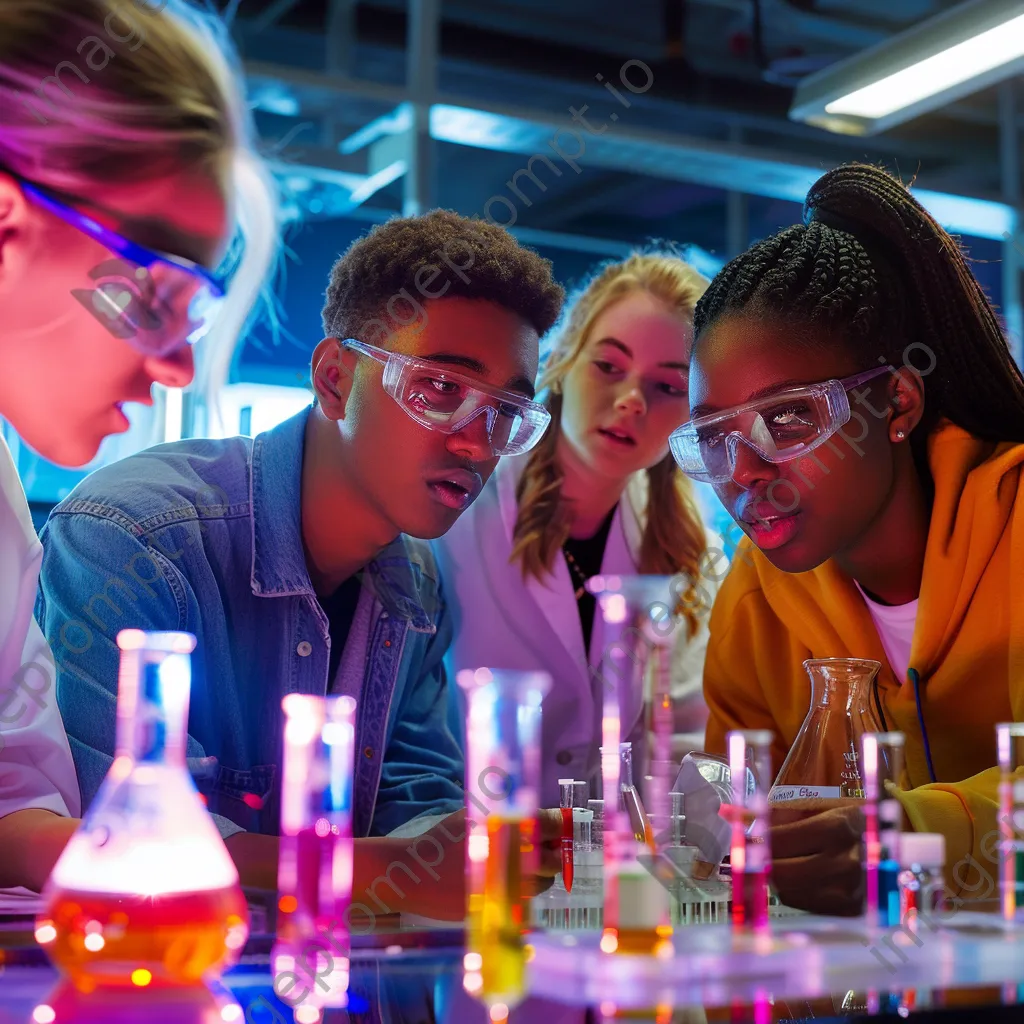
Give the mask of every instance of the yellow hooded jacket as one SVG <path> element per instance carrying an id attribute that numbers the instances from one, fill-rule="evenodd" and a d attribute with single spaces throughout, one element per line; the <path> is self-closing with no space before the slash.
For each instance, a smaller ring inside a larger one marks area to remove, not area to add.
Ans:
<path id="1" fill-rule="evenodd" d="M 772 761 L 777 772 L 800 727 L 810 705 L 810 681 L 801 663 L 807 658 L 856 657 L 880 661 L 879 693 L 888 727 L 906 734 L 906 769 L 900 798 L 913 829 L 947 836 L 947 876 L 958 895 L 995 896 L 998 774 L 994 724 L 1024 717 L 1024 445 L 982 441 L 946 422 L 932 432 L 927 453 L 936 488 L 909 666 L 919 673 L 923 714 L 937 783 L 930 782 L 912 682 L 896 680 L 868 610 L 855 585 L 831 560 L 808 573 L 788 574 L 778 569 L 745 537 L 713 608 L 704 677 L 705 697 L 710 710 L 706 741 L 709 752 L 724 752 L 726 731 L 737 728 L 768 728 L 776 734 Z"/>

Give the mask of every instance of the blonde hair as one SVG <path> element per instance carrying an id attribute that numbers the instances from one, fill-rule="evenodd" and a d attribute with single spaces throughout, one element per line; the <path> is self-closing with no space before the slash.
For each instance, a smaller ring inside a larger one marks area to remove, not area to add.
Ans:
<path id="1" fill-rule="evenodd" d="M 0 166 L 38 184 L 87 199 L 98 185 L 151 179 L 179 168 L 193 168 L 210 175 L 230 199 L 239 233 L 233 277 L 223 309 L 199 352 L 199 381 L 216 416 L 215 394 L 223 382 L 231 353 L 278 252 L 279 227 L 276 194 L 269 172 L 252 150 L 254 132 L 241 87 L 242 75 L 224 23 L 183 0 L 3 0 L 0 10 Z"/>
<path id="2" fill-rule="evenodd" d="M 519 560 L 524 575 L 541 579 L 550 569 L 558 552 L 570 534 L 571 509 L 561 496 L 563 476 L 555 459 L 561 423 L 563 381 L 585 347 L 596 319 L 615 303 L 636 292 L 647 292 L 692 325 L 695 305 L 710 283 L 694 268 L 673 254 L 662 252 L 642 252 L 603 266 L 572 298 L 554 335 L 554 347 L 539 380 L 539 390 L 548 392 L 545 403 L 552 416 L 551 427 L 530 456 L 517 488 L 518 514 L 514 532 L 511 561 Z M 643 529 L 638 564 L 641 573 L 672 575 L 683 574 L 688 580 L 677 610 L 685 617 L 690 635 L 695 632 L 701 608 L 696 586 L 700 561 L 706 549 L 706 533 L 689 483 L 669 455 L 647 470 L 647 500 L 641 518 Z"/>

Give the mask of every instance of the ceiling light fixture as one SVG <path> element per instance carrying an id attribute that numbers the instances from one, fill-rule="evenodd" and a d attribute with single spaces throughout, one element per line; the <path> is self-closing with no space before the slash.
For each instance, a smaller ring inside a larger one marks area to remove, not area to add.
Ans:
<path id="1" fill-rule="evenodd" d="M 865 135 L 874 134 L 938 108 L 1024 71 L 1024 13 L 1020 0 L 970 0 L 884 42 L 805 78 L 796 89 L 789 117 L 836 132 Z"/>

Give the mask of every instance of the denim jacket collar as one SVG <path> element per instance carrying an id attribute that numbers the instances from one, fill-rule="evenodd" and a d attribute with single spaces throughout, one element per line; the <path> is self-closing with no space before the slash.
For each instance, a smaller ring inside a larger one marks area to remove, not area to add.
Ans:
<path id="1" fill-rule="evenodd" d="M 312 406 L 255 438 L 251 450 L 250 481 L 252 540 L 251 586 L 253 594 L 265 597 L 302 596 L 317 600 L 306 566 L 301 530 L 301 477 L 306 423 Z M 385 610 L 395 618 L 407 622 L 417 631 L 434 633 L 440 604 L 438 574 L 428 545 L 399 535 L 373 558 L 361 575 L 362 585 L 370 588 Z"/>

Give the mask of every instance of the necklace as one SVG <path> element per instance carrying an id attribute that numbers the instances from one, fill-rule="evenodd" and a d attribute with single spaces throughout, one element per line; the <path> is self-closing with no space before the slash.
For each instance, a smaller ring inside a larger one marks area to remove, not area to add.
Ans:
<path id="1" fill-rule="evenodd" d="M 587 577 L 579 566 L 576 560 L 567 547 L 563 546 L 563 552 L 572 575 L 576 577 L 579 584 L 574 592 L 575 599 L 578 601 L 587 593 L 586 588 Z"/>

